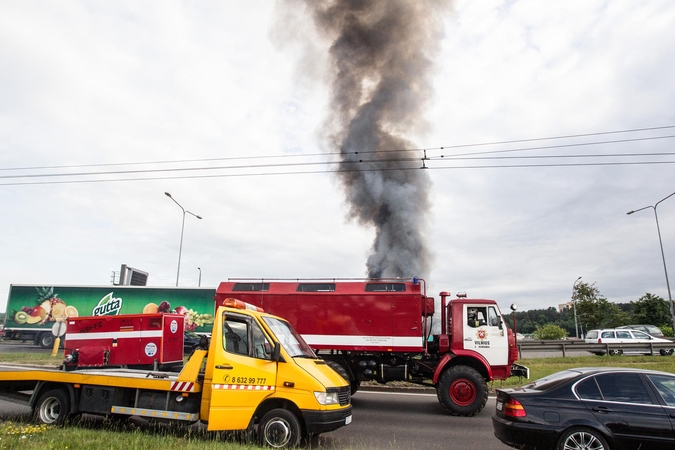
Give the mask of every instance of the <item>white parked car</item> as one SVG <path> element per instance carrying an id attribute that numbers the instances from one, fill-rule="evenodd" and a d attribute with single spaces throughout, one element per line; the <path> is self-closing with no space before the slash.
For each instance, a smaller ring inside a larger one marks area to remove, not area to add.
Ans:
<path id="1" fill-rule="evenodd" d="M 598 329 L 588 331 L 585 339 L 585 343 L 612 344 L 637 343 L 672 343 L 675 347 L 675 343 L 667 339 L 657 338 L 641 331 L 630 329 Z M 629 349 L 616 348 L 610 350 L 610 354 L 616 355 L 625 353 L 642 354 L 650 354 L 638 349 Z M 663 348 L 659 350 L 661 355 L 671 355 L 675 352 L 675 348 Z M 604 355 L 606 351 L 590 351 L 598 355 Z"/>

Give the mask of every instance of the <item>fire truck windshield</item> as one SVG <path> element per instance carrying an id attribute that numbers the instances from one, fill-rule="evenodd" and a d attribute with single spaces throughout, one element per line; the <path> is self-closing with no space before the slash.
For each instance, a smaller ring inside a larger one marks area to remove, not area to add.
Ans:
<path id="1" fill-rule="evenodd" d="M 271 317 L 263 317 L 263 319 L 268 326 L 274 333 L 277 339 L 291 357 L 317 358 L 313 351 L 299 334 L 287 322 Z"/>

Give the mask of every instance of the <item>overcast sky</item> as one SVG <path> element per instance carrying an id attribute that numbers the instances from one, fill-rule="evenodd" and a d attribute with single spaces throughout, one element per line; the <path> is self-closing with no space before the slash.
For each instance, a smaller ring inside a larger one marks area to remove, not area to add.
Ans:
<path id="1" fill-rule="evenodd" d="M 331 165 L 304 166 L 299 163 L 335 161 L 321 131 L 330 114 L 326 56 L 330 42 L 321 40 L 299 1 L 280 6 L 269 0 L 121 2 L 7 0 L 0 3 L 0 311 L 4 311 L 10 284 L 61 285 L 107 285 L 122 263 L 150 273 L 150 286 L 175 286 L 183 211 L 163 193 L 168 191 L 186 209 L 204 218 L 186 216 L 179 285 L 197 287 L 201 267 L 201 285 L 213 287 L 229 278 L 278 278 L 363 277 L 375 232 L 347 219 L 348 207 Z M 430 296 L 446 291 L 496 299 L 504 312 L 514 302 L 523 310 L 556 306 L 569 300 L 577 277 L 595 285 L 612 302 L 629 302 L 648 292 L 668 298 L 653 209 L 627 215 L 628 211 L 652 205 L 675 191 L 674 161 L 675 111 L 675 6 L 671 0 L 482 1 L 460 0 L 443 16 L 444 30 L 432 75 L 434 94 L 424 114 L 427 128 L 405 138 L 428 151 L 427 171 L 432 182 L 427 244 L 434 256 L 427 279 Z M 657 206 L 664 250 L 675 283 L 675 196 Z M 457 155 L 479 152 L 510 159 L 456 160 Z M 572 135 L 587 136 L 506 144 L 501 142 Z M 38 175 L 104 172 L 100 175 L 42 177 Z M 513 159 L 517 156 L 557 156 L 553 158 Z M 197 168 L 193 171 L 157 171 L 157 169 Z"/>

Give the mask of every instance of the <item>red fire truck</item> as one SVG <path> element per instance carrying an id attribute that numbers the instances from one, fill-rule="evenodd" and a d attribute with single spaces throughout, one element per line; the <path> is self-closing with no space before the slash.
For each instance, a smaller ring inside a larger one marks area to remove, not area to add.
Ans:
<path id="1" fill-rule="evenodd" d="M 215 296 L 216 304 L 227 298 L 235 298 L 261 307 L 288 320 L 319 355 L 351 384 L 353 394 L 363 381 L 374 380 L 380 383 L 399 381 L 434 386 L 441 404 L 451 415 L 472 416 L 483 410 L 488 394 L 487 381 L 503 380 L 511 376 L 529 377 L 528 368 L 514 363 L 518 356 L 514 333 L 506 326 L 495 300 L 468 299 L 463 296 L 450 300 L 448 292 L 441 292 L 440 332 L 432 334 L 435 300 L 426 295 L 426 283 L 421 279 L 408 279 L 279 281 L 275 280 L 232 280 L 220 283 Z"/>

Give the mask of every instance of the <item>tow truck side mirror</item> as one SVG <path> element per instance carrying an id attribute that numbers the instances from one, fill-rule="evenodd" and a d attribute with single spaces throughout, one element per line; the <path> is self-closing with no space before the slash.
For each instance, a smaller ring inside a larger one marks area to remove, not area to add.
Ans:
<path id="1" fill-rule="evenodd" d="M 208 350 L 209 346 L 209 339 L 207 336 L 203 335 L 201 335 L 199 344 L 199 348 L 206 350 Z"/>
<path id="2" fill-rule="evenodd" d="M 280 349 L 281 347 L 279 342 L 275 342 L 271 357 L 272 361 L 279 362 L 281 359 Z"/>

